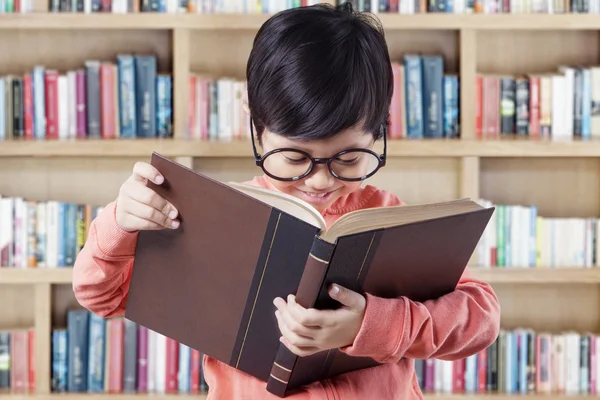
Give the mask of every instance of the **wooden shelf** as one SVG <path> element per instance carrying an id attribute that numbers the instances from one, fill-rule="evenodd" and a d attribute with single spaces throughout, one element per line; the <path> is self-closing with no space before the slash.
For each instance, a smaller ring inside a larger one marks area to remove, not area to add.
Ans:
<path id="1" fill-rule="evenodd" d="M 0 141 L 0 157 L 147 157 L 154 151 L 169 157 L 215 157 L 219 158 L 252 157 L 250 142 L 245 140 L 219 141 L 176 139 L 141 139 L 125 139 L 103 140 L 99 139 L 63 140 L 12 140 Z M 587 141 L 576 140 L 565 142 L 546 140 L 526 140 L 510 139 L 488 140 L 448 139 L 422 139 L 418 140 L 388 140 L 388 157 L 535 157 L 600 157 L 600 141 L 595 140 Z"/>
<path id="2" fill-rule="evenodd" d="M 566 283 L 575 284 L 577 283 L 600 284 L 600 268 L 556 268 L 500 268 L 496 267 L 492 268 L 479 268 L 475 267 L 468 270 L 476 277 L 490 283 L 539 284 Z"/>
<path id="3" fill-rule="evenodd" d="M 425 399 L 454 400 L 512 400 L 518 398 L 522 399 L 553 400 L 586 400 L 598 398 L 594 396 L 578 395 L 568 395 L 552 394 L 548 395 L 538 394 L 523 395 L 517 394 L 512 395 L 504 394 L 432 394 L 424 393 Z M 180 394 L 91 394 L 85 393 L 83 397 L 87 400 L 109 400 L 113 399 L 124 400 L 142 400 L 146 399 L 159 400 L 172 400 L 183 399 L 206 400 L 207 396 L 205 393 L 197 395 Z M 81 399 L 82 394 L 78 393 L 66 393 L 64 394 L 49 394 L 45 395 L 41 394 L 33 395 L 21 394 L 9 394 L 2 397 L 8 400 L 34 400 Z"/>
<path id="4" fill-rule="evenodd" d="M 7 14 L 0 16 L 0 30 L 30 29 L 87 30 L 101 29 L 136 30 L 184 29 L 195 30 L 256 30 L 269 18 L 270 14 L 173 14 L 159 13 L 109 14 L 56 13 L 36 12 L 25 14 Z M 486 30 L 567 30 L 600 29 L 600 20 L 595 14 L 503 14 L 495 15 L 473 14 L 458 15 L 454 14 L 423 14 L 409 15 L 387 14 L 377 14 L 386 30 L 458 30 L 463 29 Z"/>
<path id="5" fill-rule="evenodd" d="M 65 268 L 36 268 L 30 269 L 8 268 L 0 268 L 0 285 L 5 284 L 35 284 L 39 283 L 60 284 L 70 284 L 72 281 L 72 275 L 73 269 L 69 267 Z"/>
<path id="6" fill-rule="evenodd" d="M 472 267 L 468 269 L 475 277 L 490 283 L 511 283 L 518 284 L 529 283 L 542 284 L 565 283 L 600 284 L 600 268 L 529 268 L 486 268 Z M 72 268 L 67 267 L 59 268 L 37 268 L 29 269 L 7 268 L 0 268 L 0 284 L 33 284 L 38 283 L 61 284 L 70 284 L 72 280 Z"/>

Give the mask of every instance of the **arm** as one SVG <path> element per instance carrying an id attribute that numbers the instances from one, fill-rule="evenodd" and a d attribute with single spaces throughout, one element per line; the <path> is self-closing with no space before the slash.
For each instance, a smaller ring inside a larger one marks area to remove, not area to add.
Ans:
<path id="1" fill-rule="evenodd" d="M 490 285 L 482 281 L 475 279 L 466 271 L 458 283 L 455 291 L 437 299 L 420 303 L 402 297 L 395 299 L 385 299 L 366 294 L 366 307 L 363 322 L 353 345 L 339 349 L 350 355 L 371 357 L 382 363 L 396 363 L 403 357 L 424 359 L 435 358 L 446 360 L 461 359 L 485 349 L 495 341 L 500 327 L 500 307 L 499 302 Z"/>
<path id="2" fill-rule="evenodd" d="M 138 235 L 138 231 L 129 232 L 121 228 L 116 221 L 115 214 L 116 200 L 107 205 L 90 226 L 87 239 L 75 262 L 73 272 L 73 288 L 77 301 L 88 310 L 103 317 L 108 318 L 124 314 L 135 250 Z"/>

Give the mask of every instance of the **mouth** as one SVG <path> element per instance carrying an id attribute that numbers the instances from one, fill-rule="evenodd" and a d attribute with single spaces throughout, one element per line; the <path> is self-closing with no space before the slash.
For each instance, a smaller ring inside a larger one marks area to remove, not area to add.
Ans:
<path id="1" fill-rule="evenodd" d="M 302 195 L 304 200 L 309 201 L 307 202 L 318 204 L 327 202 L 331 198 L 332 194 L 335 191 L 321 192 L 308 192 L 300 190 L 299 191 Z"/>

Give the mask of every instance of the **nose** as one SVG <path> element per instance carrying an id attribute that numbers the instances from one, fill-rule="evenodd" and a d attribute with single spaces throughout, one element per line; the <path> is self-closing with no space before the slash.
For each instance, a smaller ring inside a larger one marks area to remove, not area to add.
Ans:
<path id="1" fill-rule="evenodd" d="M 305 183 L 307 186 L 315 190 L 324 190 L 332 186 L 335 178 L 332 176 L 327 166 L 328 165 L 320 164 L 316 165 L 310 175 L 306 178 Z"/>

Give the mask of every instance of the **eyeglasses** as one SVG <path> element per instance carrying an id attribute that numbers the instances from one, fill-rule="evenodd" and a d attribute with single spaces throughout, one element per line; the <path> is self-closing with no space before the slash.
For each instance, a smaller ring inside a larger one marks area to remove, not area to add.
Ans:
<path id="1" fill-rule="evenodd" d="M 296 181 L 304 178 L 311 174 L 316 164 L 325 164 L 334 178 L 346 181 L 361 181 L 370 177 L 385 165 L 387 145 L 385 123 L 381 127 L 384 143 L 384 152 L 380 155 L 369 149 L 359 148 L 346 149 L 328 158 L 315 158 L 305 151 L 292 148 L 281 148 L 272 150 L 261 156 L 257 153 L 254 137 L 252 120 L 250 119 L 251 138 L 256 165 L 262 168 L 265 174 L 276 180 L 285 181 Z"/>

